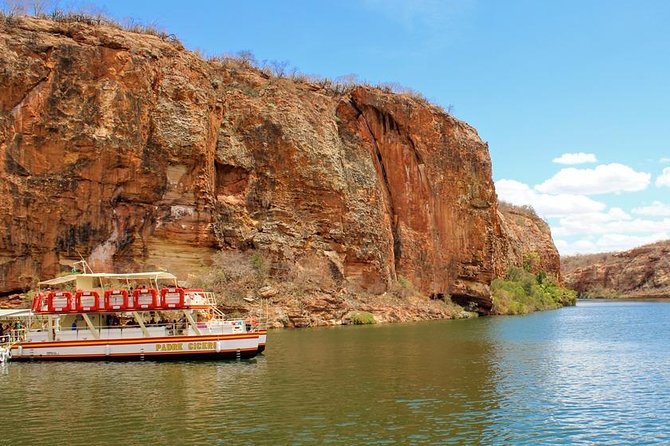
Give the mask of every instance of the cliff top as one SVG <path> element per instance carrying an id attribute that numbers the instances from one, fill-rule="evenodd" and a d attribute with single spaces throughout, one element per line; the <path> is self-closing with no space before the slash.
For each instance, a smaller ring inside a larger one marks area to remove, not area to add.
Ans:
<path id="1" fill-rule="evenodd" d="M 267 61 L 259 62 L 249 51 L 241 51 L 235 54 L 226 54 L 206 56 L 199 51 L 186 49 L 176 36 L 163 31 L 152 25 L 141 24 L 133 21 L 123 24 L 102 15 L 93 15 L 84 13 L 56 11 L 52 13 L 35 16 L 20 14 L 8 14 L 0 11 L 0 31 L 24 38 L 35 38 L 35 33 L 41 34 L 45 51 L 53 40 L 44 37 L 49 35 L 61 42 L 65 39 L 77 44 L 104 47 L 117 50 L 126 50 L 156 58 L 175 56 L 178 52 L 214 69 L 224 69 L 240 71 L 245 71 L 247 76 L 257 76 L 261 79 L 287 79 L 308 90 L 315 91 L 330 95 L 337 96 L 349 93 L 355 88 L 364 88 L 373 90 L 379 94 L 388 94 L 395 98 L 402 98 L 417 102 L 432 109 L 436 113 L 443 114 L 456 121 L 461 127 L 477 134 L 475 128 L 451 115 L 451 106 L 445 108 L 432 102 L 416 90 L 391 82 L 373 84 L 358 80 L 353 74 L 334 79 L 304 74 L 289 66 L 287 62 Z"/>
<path id="2" fill-rule="evenodd" d="M 323 320 L 341 319 L 343 296 L 382 296 L 398 287 L 415 290 L 427 301 L 449 300 L 487 313 L 492 305 L 489 284 L 513 264 L 520 265 L 529 250 L 538 253 L 541 268 L 558 274 L 558 256 L 543 223 L 516 212 L 506 223 L 498 209 L 488 148 L 474 129 L 412 92 L 394 92 L 394 87 L 317 79 L 293 72 L 282 65 L 258 65 L 250 54 L 205 58 L 163 33 L 129 30 L 101 19 L 75 15 L 49 18 L 3 16 L 0 25 L 0 221 L 7 230 L 0 239 L 0 293 L 26 288 L 36 279 L 56 274 L 84 256 L 95 270 L 118 271 L 163 268 L 182 276 L 204 272 L 217 252 L 252 252 L 268 266 L 268 280 L 301 285 L 280 295 L 328 296 L 328 302 L 314 308 L 333 307 Z M 305 318 L 300 299 L 276 305 L 287 310 L 287 320 Z M 316 270 L 308 284 L 301 279 L 308 267 Z M 254 294 L 261 279 L 240 292 Z M 231 305 L 244 305 L 233 298 Z"/>
<path id="3" fill-rule="evenodd" d="M 653 243 L 644 245 L 625 251 L 596 253 L 592 254 L 581 254 L 562 257 L 562 270 L 567 274 L 584 267 L 591 267 L 595 264 L 610 263 L 630 260 L 640 256 L 649 255 L 660 257 L 666 256 L 670 262 L 670 240 L 664 240 Z"/>
<path id="4" fill-rule="evenodd" d="M 597 297 L 668 297 L 670 293 L 670 239 L 634 248 L 628 251 L 564 257 L 561 263 L 563 274 L 568 284 L 584 296 Z"/>

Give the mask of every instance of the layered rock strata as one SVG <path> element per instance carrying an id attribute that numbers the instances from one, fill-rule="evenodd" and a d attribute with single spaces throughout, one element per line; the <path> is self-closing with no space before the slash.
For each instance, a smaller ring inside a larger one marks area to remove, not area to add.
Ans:
<path id="1" fill-rule="evenodd" d="M 507 253 L 502 257 L 506 262 L 507 267 L 514 266 L 522 266 L 535 273 L 542 271 L 552 274 L 557 281 L 561 284 L 561 262 L 560 255 L 553 242 L 549 225 L 535 213 L 533 209 L 527 206 L 516 206 L 501 202 L 499 206 L 500 216 L 504 237 L 507 242 Z"/>
<path id="2" fill-rule="evenodd" d="M 205 61 L 177 44 L 151 35 L 136 34 L 105 25 L 94 26 L 24 17 L 0 20 L 0 223 L 4 229 L 0 241 L 0 292 L 17 291 L 56 274 L 84 257 L 95 270 L 120 271 L 165 268 L 183 277 L 207 268 L 211 254 L 219 250 L 256 250 L 263 253 L 277 278 L 290 266 L 318 254 L 334 279 L 350 290 L 383 295 L 401 276 L 425 295 L 475 306 L 484 314 L 491 308 L 489 282 L 522 256 L 523 247 L 509 238 L 526 239 L 502 223 L 492 180 L 489 152 L 473 128 L 422 100 L 362 86 L 338 93 L 313 83 L 269 76 L 242 63 Z M 553 256 L 546 265 L 558 271 Z"/>
<path id="3" fill-rule="evenodd" d="M 670 241 L 662 241 L 623 252 L 586 255 L 566 257 L 562 261 L 562 268 L 567 285 L 576 290 L 583 297 L 670 298 Z"/>

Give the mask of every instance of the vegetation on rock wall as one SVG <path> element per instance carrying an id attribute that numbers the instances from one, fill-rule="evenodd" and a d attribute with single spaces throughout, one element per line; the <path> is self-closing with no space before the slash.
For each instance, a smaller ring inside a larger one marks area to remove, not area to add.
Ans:
<path id="1" fill-rule="evenodd" d="M 211 268 L 203 275 L 189 277 L 189 286 L 206 289 L 215 292 L 219 298 L 219 305 L 234 305 L 242 299 L 247 298 L 251 299 L 256 297 L 259 291 L 265 284 L 268 278 L 268 269 L 261 254 L 254 251 L 241 252 L 237 251 L 222 251 L 213 256 Z"/>
<path id="2" fill-rule="evenodd" d="M 267 60 L 258 60 L 251 51 L 242 50 L 232 54 L 206 55 L 197 47 L 191 52 L 200 58 L 214 64 L 218 64 L 231 68 L 238 67 L 255 70 L 270 78 L 289 79 L 298 82 L 316 85 L 337 94 L 345 94 L 357 86 L 366 86 L 379 89 L 384 92 L 412 98 L 424 104 L 449 114 L 453 112 L 453 105 L 449 105 L 445 108 L 433 103 L 420 92 L 395 82 L 386 82 L 375 84 L 362 81 L 354 73 L 332 79 L 325 77 L 302 73 L 287 61 Z M 173 43 L 183 49 L 182 44 L 175 35 L 167 32 L 154 23 L 143 23 L 131 18 L 120 21 L 108 16 L 101 10 L 91 5 L 63 7 L 57 0 L 6 0 L 0 3 L 0 20 L 10 24 L 14 18 L 22 16 L 31 16 L 61 23 L 77 23 L 92 26 L 107 26 L 139 34 L 151 35 Z"/>
<path id="3" fill-rule="evenodd" d="M 174 42 L 181 45 L 175 35 L 167 33 L 154 24 L 141 23 L 129 17 L 122 22 L 110 18 L 93 5 L 85 5 L 80 8 L 72 7 L 62 8 L 57 0 L 6 0 L 0 3 L 0 21 L 11 22 L 13 18 L 24 16 L 31 16 L 50 20 L 62 23 L 78 23 L 93 26 L 105 25 L 130 32 L 156 36 L 163 40 Z"/>
<path id="4" fill-rule="evenodd" d="M 0 70 L 2 130 L 6 143 L 0 188 L 0 218 L 6 233 L 0 256 L 13 260 L 0 265 L 0 293 L 24 289 L 37 277 L 53 276 L 66 261 L 87 257 L 96 270 L 120 271 L 162 268 L 179 275 L 200 274 L 213 252 L 222 248 L 210 270 L 190 284 L 219 292 L 226 313 L 273 312 L 271 318 L 286 327 L 341 324 L 351 311 L 371 312 L 378 322 L 465 317 L 468 313 L 451 302 L 450 295 L 469 309 L 488 315 L 491 308 L 490 281 L 513 265 L 521 266 L 524 253 L 535 250 L 539 255 L 526 258 L 528 267 L 558 274 L 559 260 L 547 226 L 523 209 L 504 217 L 498 210 L 488 151 L 475 129 L 402 92 L 400 86 L 356 87 L 352 75 L 337 83 L 310 81 L 280 62 L 257 62 L 248 51 L 205 62 L 167 35 L 155 38 L 156 30 L 132 28 L 132 35 L 98 17 L 52 11 L 39 3 L 27 11 L 22 2 L 0 14 Z M 48 214 L 59 223 L 46 225 L 40 220 L 25 221 L 21 216 Z M 81 179 L 101 178 L 109 172 L 121 172 L 111 184 Z M 109 73 L 109 82 L 98 82 L 99 73 Z M 28 12 L 47 19 L 21 16 Z"/>
<path id="5" fill-rule="evenodd" d="M 390 284 L 387 292 L 381 295 L 372 294 L 354 284 L 346 282 L 336 265 L 328 258 L 312 253 L 291 261 L 273 260 L 270 254 L 260 250 L 251 249 L 246 251 L 222 250 L 213 256 L 211 266 L 202 274 L 188 276 L 188 286 L 210 290 L 216 294 L 219 308 L 227 314 L 238 317 L 247 316 L 258 317 L 274 327 L 305 327 L 323 325 L 363 325 L 384 322 L 430 319 L 451 319 L 477 316 L 455 304 L 445 295 L 439 299 L 427 296 L 416 290 L 409 279 L 399 275 L 397 282 Z"/>
<path id="6" fill-rule="evenodd" d="M 529 256 L 529 262 L 524 261 L 524 268 L 511 267 L 504 278 L 496 278 L 491 285 L 494 306 L 492 311 L 496 314 L 515 315 L 529 313 L 534 311 L 552 309 L 576 304 L 576 292 L 559 285 L 543 271 L 535 274 L 531 272 L 532 260 Z"/>

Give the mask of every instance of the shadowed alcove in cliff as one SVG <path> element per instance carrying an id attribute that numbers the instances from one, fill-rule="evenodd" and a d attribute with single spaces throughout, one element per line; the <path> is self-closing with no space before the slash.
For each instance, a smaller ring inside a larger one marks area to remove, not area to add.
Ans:
<path id="1" fill-rule="evenodd" d="M 249 176 L 249 171 L 240 167 L 215 161 L 215 188 L 217 196 L 224 195 L 240 195 L 246 190 Z"/>

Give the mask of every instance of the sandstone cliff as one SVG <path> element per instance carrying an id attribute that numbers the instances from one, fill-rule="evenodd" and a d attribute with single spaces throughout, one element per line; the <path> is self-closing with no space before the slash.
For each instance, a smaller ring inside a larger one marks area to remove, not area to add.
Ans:
<path id="1" fill-rule="evenodd" d="M 164 268 L 183 276 L 203 270 L 217 250 L 255 250 L 264 254 L 276 278 L 292 265 L 317 261 L 348 291 L 383 295 L 401 276 L 425 295 L 439 298 L 448 295 L 457 303 L 476 305 L 483 314 L 491 308 L 489 283 L 512 262 L 520 262 L 524 245 L 508 238 L 529 239 L 500 221 L 488 150 L 473 128 L 419 99 L 360 86 L 340 93 L 313 83 L 269 76 L 241 63 L 206 62 L 177 43 L 112 27 L 24 17 L 0 20 L 0 221 L 4 229 L 0 242 L 0 293 L 27 288 L 38 279 L 53 276 L 84 256 L 97 271 Z M 547 268 L 559 273 L 554 257 L 547 256 Z M 553 245 L 545 232 L 541 244 Z"/>
<path id="2" fill-rule="evenodd" d="M 561 283 L 561 261 L 559 253 L 554 244 L 549 226 L 545 221 L 538 216 L 532 208 L 528 207 L 515 206 L 501 201 L 499 208 L 504 238 L 507 242 L 507 252 L 500 258 L 506 260 L 506 267 L 523 265 L 531 271 L 535 273 L 543 271 L 554 275 L 558 282 Z"/>
<path id="3" fill-rule="evenodd" d="M 565 257 L 562 261 L 562 269 L 566 284 L 585 297 L 612 297 L 647 298 L 670 297 L 670 241 L 663 241 L 622 252 Z"/>

